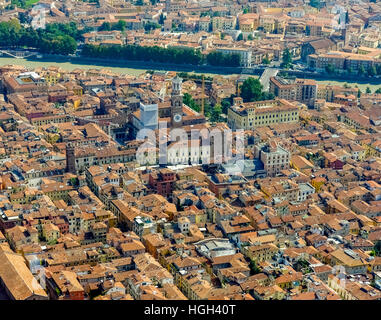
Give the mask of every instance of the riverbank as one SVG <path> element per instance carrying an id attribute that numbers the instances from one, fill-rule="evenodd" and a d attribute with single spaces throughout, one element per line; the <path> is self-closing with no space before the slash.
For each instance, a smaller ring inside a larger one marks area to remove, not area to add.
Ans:
<path id="1" fill-rule="evenodd" d="M 235 74 L 253 75 L 260 76 L 265 69 L 264 67 L 254 68 L 232 67 L 225 67 L 206 65 L 175 64 L 171 63 L 166 63 L 147 61 L 123 60 L 117 60 L 111 61 L 106 59 L 77 57 L 69 57 L 53 55 L 44 55 L 44 57 L 39 59 L 34 57 L 26 58 L 31 60 L 52 61 L 57 61 L 57 59 L 62 59 L 70 62 L 74 64 L 80 64 L 89 63 L 94 65 L 98 65 L 103 67 L 108 65 L 112 67 L 119 67 L 121 66 L 130 68 L 139 69 L 143 66 L 145 70 L 167 70 L 181 72 L 205 73 L 226 75 Z M 357 75 L 331 74 L 332 75 L 296 70 L 291 70 L 279 69 L 280 73 L 286 73 L 290 76 L 294 76 L 299 78 L 314 79 L 318 81 L 356 82 L 377 85 L 381 85 L 381 77 L 377 78 L 361 77 Z"/>
<path id="2" fill-rule="evenodd" d="M 188 72 L 218 74 L 223 74 L 227 75 L 232 74 L 242 74 L 243 68 L 239 67 L 216 67 L 208 65 L 195 65 L 185 64 L 163 63 L 148 61 L 122 60 L 114 60 L 112 61 L 107 59 L 76 57 L 68 57 L 53 55 L 44 55 L 43 58 L 31 57 L 26 59 L 29 61 L 38 61 L 47 63 L 68 62 L 74 65 L 76 64 L 81 65 L 87 64 L 102 67 L 128 68 L 132 69 L 155 70 L 166 70 L 180 72 Z M 259 74 L 261 71 L 257 71 Z"/>
<path id="3" fill-rule="evenodd" d="M 12 64 L 17 65 L 22 65 L 28 68 L 47 67 L 52 65 L 60 67 L 65 70 L 71 71 L 77 68 L 88 69 L 97 69 L 106 68 L 116 73 L 132 75 L 137 76 L 149 70 L 167 70 L 181 72 L 186 72 L 209 75 L 213 76 L 217 74 L 224 75 L 247 74 L 257 77 L 262 73 L 263 69 L 253 69 L 247 72 L 247 69 L 239 68 L 221 68 L 209 66 L 176 65 L 174 64 L 162 64 L 151 62 L 125 61 L 120 61 L 116 60 L 112 61 L 101 59 L 85 59 L 81 57 L 67 57 L 50 55 L 42 58 L 32 58 L 20 59 L 5 57 L 0 57 L 0 65 Z M 337 77 L 329 77 L 325 75 L 306 73 L 295 71 L 289 71 L 288 74 L 302 78 L 315 79 L 318 83 L 338 85 L 342 86 L 346 83 L 352 87 L 356 86 L 363 91 L 368 87 L 373 91 L 381 87 L 381 79 L 360 79 Z"/>
<path id="4" fill-rule="evenodd" d="M 50 59 L 29 59 L 19 58 L 19 59 L 7 57 L 0 57 L 0 65 L 8 65 L 6 64 L 19 65 L 24 66 L 29 69 L 35 68 L 42 67 L 56 66 L 68 71 L 71 71 L 78 68 L 87 69 L 98 69 L 105 68 L 110 70 L 115 73 L 132 75 L 137 76 L 147 71 L 149 69 L 139 68 L 130 68 L 110 63 L 109 65 L 105 64 L 95 64 L 91 62 L 77 63 L 73 63 L 67 59 L 58 59 L 54 61 Z"/>

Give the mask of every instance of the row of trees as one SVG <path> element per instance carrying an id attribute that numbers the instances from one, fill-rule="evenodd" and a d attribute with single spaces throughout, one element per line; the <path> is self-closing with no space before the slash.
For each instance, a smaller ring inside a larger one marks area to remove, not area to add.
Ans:
<path id="1" fill-rule="evenodd" d="M 156 46 L 149 47 L 145 47 L 133 45 L 117 46 L 101 46 L 89 44 L 85 44 L 82 50 L 82 56 L 94 58 L 109 58 L 123 60 L 134 60 L 145 61 L 162 62 L 178 64 L 184 64 L 201 65 L 207 61 L 210 65 L 217 66 L 238 67 L 240 64 L 240 59 L 239 55 L 233 55 L 223 54 L 219 52 L 212 52 L 205 56 L 198 50 L 183 48 L 178 48 L 172 47 L 168 48 L 164 48 Z"/>
<path id="2" fill-rule="evenodd" d="M 188 63 L 194 65 L 200 65 L 207 63 L 212 66 L 231 67 L 240 67 L 240 54 L 225 54 L 221 52 L 214 51 L 204 56 L 199 50 L 180 48 L 143 47 L 131 45 L 121 46 L 99 46 L 88 44 L 83 47 L 82 54 L 85 57 L 102 58 L 109 58 L 123 60 L 137 60 L 161 62 L 166 62 L 178 64 Z M 81 39 L 82 34 L 88 31 L 87 29 L 78 30 L 76 23 L 72 22 L 65 24 L 57 23 L 47 24 L 45 29 L 34 29 L 30 27 L 26 28 L 16 19 L 6 22 L 0 22 L 0 46 L 10 48 L 23 48 L 28 47 L 37 49 L 40 53 L 47 53 L 68 55 L 74 53 L 77 48 L 77 41 Z M 126 26 L 126 21 L 120 20 L 116 23 L 104 22 L 98 30 L 125 30 Z M 161 27 L 159 25 L 147 24 L 147 30 L 154 28 Z M 289 63 L 289 59 L 284 59 L 284 64 L 286 67 Z M 287 58 L 290 52 L 285 52 L 284 54 Z M 264 59 L 264 63 L 269 63 L 268 59 Z"/>
<path id="3" fill-rule="evenodd" d="M 367 94 L 371 94 L 372 92 L 373 91 L 369 88 L 371 87 L 366 87 L 365 93 Z M 377 89 L 373 92 L 376 94 L 381 94 L 381 87 Z"/>
<path id="4" fill-rule="evenodd" d="M 210 65 L 215 66 L 216 66 L 236 67 L 240 66 L 240 55 L 236 54 L 225 54 L 221 52 L 215 51 L 213 51 L 207 55 L 207 61 Z"/>
<path id="5" fill-rule="evenodd" d="M 114 30 L 125 31 L 127 23 L 123 20 L 119 20 L 119 21 L 115 23 L 105 22 L 98 28 L 98 31 L 110 31 Z M 144 24 L 144 27 L 145 31 L 155 30 L 153 29 L 161 28 L 161 25 L 154 22 L 148 22 Z M 164 16 L 161 14 L 159 22 L 164 23 Z"/>
<path id="6" fill-rule="evenodd" d="M 45 29 L 34 29 L 30 27 L 26 28 L 16 19 L 13 20 L 5 22 L 0 22 L 0 47 L 13 48 L 34 48 L 42 53 L 62 54 L 64 55 L 73 54 L 77 48 L 77 41 L 81 39 L 83 33 L 89 30 L 78 30 L 76 23 L 72 22 L 65 24 L 55 23 L 46 25 Z M 83 47 L 82 53 L 83 57 L 108 58 L 123 60 L 137 60 L 161 62 L 166 62 L 178 64 L 188 63 L 194 65 L 201 65 L 207 62 L 214 66 L 238 67 L 240 64 L 240 56 L 235 54 L 231 55 L 218 52 L 212 52 L 205 56 L 198 50 L 183 48 L 179 48 L 143 47 L 130 45 L 122 46 L 97 46 L 88 44 Z M 100 30 L 124 30 L 126 23 L 121 20 L 115 24 L 105 23 L 100 27 Z M 154 28 L 158 26 L 149 24 L 149 28 Z"/>
<path id="7" fill-rule="evenodd" d="M 124 31 L 126 28 L 126 21 L 122 20 L 119 20 L 119 21 L 115 23 L 105 22 L 98 28 L 98 31 L 108 31 L 115 30 Z"/>
<path id="8" fill-rule="evenodd" d="M 199 50 L 176 48 L 164 48 L 156 46 L 147 47 L 131 45 L 119 46 L 108 46 L 85 44 L 82 50 L 82 56 L 86 57 L 95 58 L 126 60 L 151 61 L 158 62 L 163 62 L 179 64 L 188 63 L 188 64 L 197 65 L 201 64 L 203 60 L 203 56 Z"/>
<path id="9" fill-rule="evenodd" d="M 0 46 L 8 48 L 21 48 L 28 47 L 37 49 L 39 52 L 44 53 L 63 54 L 65 55 L 74 53 L 77 47 L 77 41 L 81 36 L 81 32 L 79 32 L 75 23 L 73 22 L 66 24 L 52 23 L 54 24 L 47 24 L 45 29 L 38 29 L 36 30 L 30 27 L 26 28 L 21 25 L 17 19 L 6 22 L 0 22 Z"/>
<path id="10" fill-rule="evenodd" d="M 375 65 L 368 67 L 370 68 L 365 69 L 363 65 L 360 65 L 359 69 L 356 72 L 350 68 L 346 69 L 347 73 L 350 74 L 356 74 L 360 76 L 368 76 L 373 77 L 371 76 L 381 75 L 381 65 L 377 65 L 376 67 Z M 336 74 L 337 72 L 336 68 L 331 64 L 327 64 L 329 65 L 326 65 L 325 70 L 328 74 Z"/>

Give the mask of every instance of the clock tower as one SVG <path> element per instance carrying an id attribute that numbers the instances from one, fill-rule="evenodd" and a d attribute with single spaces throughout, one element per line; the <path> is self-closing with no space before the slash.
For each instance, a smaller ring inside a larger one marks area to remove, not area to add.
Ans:
<path id="1" fill-rule="evenodd" d="M 183 108 L 183 96 L 181 92 L 182 86 L 182 78 L 176 76 L 172 81 L 171 105 L 171 123 L 172 127 L 181 127 L 183 123 L 182 119 L 183 115 L 182 106 Z"/>

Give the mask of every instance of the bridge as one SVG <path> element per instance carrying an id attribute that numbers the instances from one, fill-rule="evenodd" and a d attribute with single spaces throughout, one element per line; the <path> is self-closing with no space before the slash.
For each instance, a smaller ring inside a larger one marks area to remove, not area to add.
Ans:
<path id="1" fill-rule="evenodd" d="M 279 71 L 279 69 L 275 68 L 266 68 L 262 74 L 260 78 L 260 83 L 262 84 L 264 92 L 269 90 L 269 79 L 277 75 Z"/>
<path id="2" fill-rule="evenodd" d="M 8 56 L 19 59 L 34 56 L 38 54 L 38 52 L 22 50 L 8 50 L 0 49 L 0 55 L 3 56 Z"/>

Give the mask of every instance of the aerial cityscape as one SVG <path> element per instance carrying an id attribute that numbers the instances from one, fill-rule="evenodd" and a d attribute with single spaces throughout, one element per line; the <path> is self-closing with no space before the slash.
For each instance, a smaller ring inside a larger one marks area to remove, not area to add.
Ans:
<path id="1" fill-rule="evenodd" d="M 381 300 L 381 0 L 14 0 L 0 0 L 0 300 Z"/>

